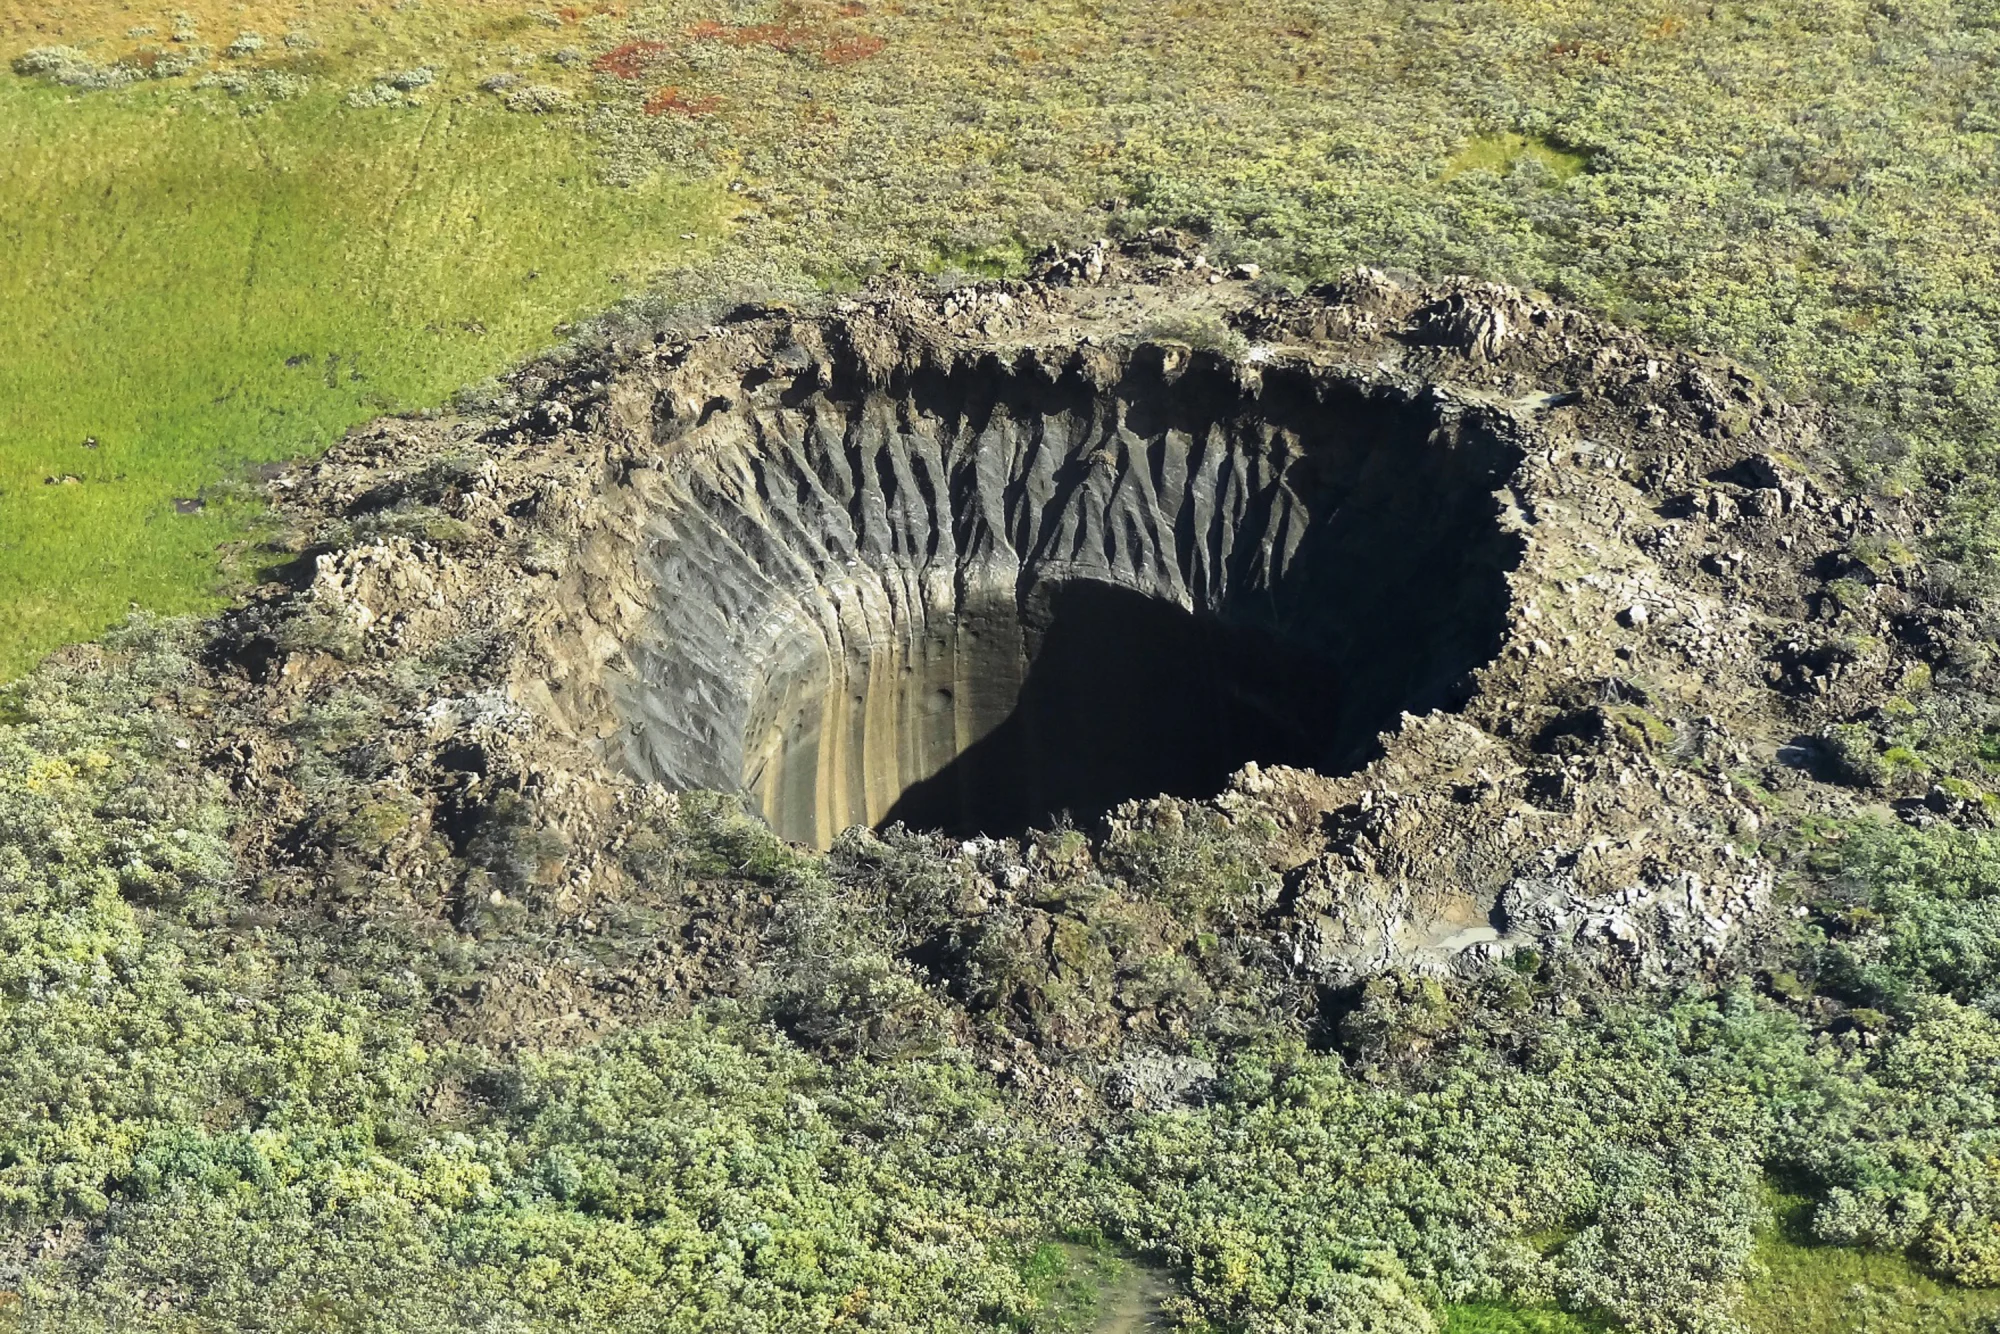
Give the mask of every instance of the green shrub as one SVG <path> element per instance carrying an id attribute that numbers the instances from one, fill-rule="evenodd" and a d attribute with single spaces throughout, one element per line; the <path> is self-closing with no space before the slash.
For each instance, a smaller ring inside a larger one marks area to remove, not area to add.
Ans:
<path id="1" fill-rule="evenodd" d="M 1218 967 L 1222 945 L 1180 918 L 1258 912 L 1277 853 L 1271 831 L 1158 811 L 1094 847 L 1059 833 L 1031 847 L 995 845 L 993 866 L 1030 866 L 1021 904 L 935 973 L 915 961 L 984 893 L 977 859 L 954 858 L 935 836 L 851 834 L 825 857 L 784 847 L 737 804 L 684 795 L 635 828 L 621 855 L 646 893 L 752 890 L 772 906 L 751 995 L 580 1043 L 524 1044 L 439 1020 L 520 961 L 564 949 L 525 916 L 490 936 L 253 902 L 232 863 L 229 797 L 201 772 L 168 714 L 142 706 L 197 690 L 193 626 L 139 621 L 92 654 L 50 665 L 7 691 L 0 725 L 0 1290 L 19 1292 L 38 1329 L 1072 1328 L 1084 1306 L 1074 1284 L 1050 1279 L 1047 1249 L 1056 1238 L 1097 1233 L 1169 1274 L 1172 1311 L 1217 1329 L 1696 1333 L 1758 1303 L 1766 1173 L 1797 1184 L 1802 1235 L 1903 1252 L 1963 1283 L 2000 1285 L 2000 1027 L 1985 913 L 2000 881 L 2000 835 L 1861 824 L 1810 869 L 1819 905 L 1782 1009 L 1743 990 L 1594 997 L 1549 962 L 1474 983 L 1384 978 L 1349 1013 L 1344 1054 L 1313 1050 L 1271 1017 L 1235 1033 L 1212 1018 L 1259 1000 L 1255 980 Z M 323 700 L 292 728 L 292 742 L 326 760 L 311 789 L 353 852 L 401 837 L 394 796 L 348 769 L 383 702 L 356 692 Z M 497 807 L 476 839 L 467 884 L 513 876 L 525 894 L 544 873 L 531 804 Z M 1166 1049 L 1164 1032 L 1120 1049 L 1095 1028 L 1123 1002 L 1171 1013 L 1176 1005 L 1212 1046 L 1201 1059 Z M 1006 1061 L 962 1049 L 989 1020 L 983 987 L 1041 987 L 1031 1053 L 996 1034 Z M 1189 1073 L 1127 1118 L 1095 1101 L 1116 1062 L 1180 1062 Z M 89 1231 L 92 1245 L 28 1248 L 30 1239 Z"/>
<path id="2" fill-rule="evenodd" d="M 1822 858 L 1830 885 L 1821 910 L 1832 928 L 1819 964 L 1829 984 L 1859 1001 L 1893 1009 L 1920 993 L 1940 993 L 1974 1005 L 2000 999 L 2000 835 L 1945 828 L 1923 831 L 1878 823 L 1856 826 L 1833 853 Z M 1857 927 L 1841 928 L 1841 921 L 1857 921 Z M 1855 909 L 1865 909 L 1865 917 L 1850 916 Z"/>
<path id="3" fill-rule="evenodd" d="M 1832 777 L 1837 781 L 1860 788 L 1882 788 L 1889 784 L 1894 771 L 1883 755 L 1874 732 L 1865 724 L 1848 723 L 1829 726 L 1822 734 L 1822 745 Z"/>

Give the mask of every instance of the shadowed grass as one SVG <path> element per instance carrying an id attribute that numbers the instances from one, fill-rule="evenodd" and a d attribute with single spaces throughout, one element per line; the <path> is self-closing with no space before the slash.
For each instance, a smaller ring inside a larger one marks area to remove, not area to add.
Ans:
<path id="1" fill-rule="evenodd" d="M 241 529 L 228 504 L 178 514 L 227 468 L 308 453 L 351 425 L 383 411 L 424 407 L 552 341 L 552 323 L 616 300 L 621 282 L 690 247 L 679 235 L 713 230 L 720 193 L 658 177 L 634 189 L 599 184 L 573 128 L 468 99 L 355 113 L 328 92 L 245 116 L 152 86 L 76 99 L 26 81 L 0 80 L 0 324 L 0 607 L 0 679 L 14 674 L 51 646 L 95 633 L 135 603 L 176 612 L 212 605 L 218 587 L 214 548 Z"/>

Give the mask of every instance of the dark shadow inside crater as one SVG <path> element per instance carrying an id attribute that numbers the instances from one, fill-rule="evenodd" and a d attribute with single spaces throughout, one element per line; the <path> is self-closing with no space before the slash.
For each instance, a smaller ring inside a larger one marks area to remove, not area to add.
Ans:
<path id="1" fill-rule="evenodd" d="M 1235 626 L 1111 584 L 1075 583 L 1056 588 L 1029 617 L 1030 664 L 1016 706 L 1002 723 L 932 776 L 907 788 L 883 821 L 956 834 L 1014 835 L 1064 816 L 1086 823 L 1135 796 L 1210 796 L 1248 760 L 1308 767 L 1328 765 L 1339 746 L 1340 703 L 1333 665 L 1254 626 Z"/>
<path id="2" fill-rule="evenodd" d="M 1441 497 L 1420 489 L 1402 502 L 1372 496 L 1367 522 L 1313 525 L 1288 576 L 1275 588 L 1254 588 L 1224 614 L 1197 613 L 1129 589 L 1096 582 L 1072 582 L 1038 590 L 1025 598 L 1021 642 L 1028 663 L 1016 704 L 1004 721 L 932 776 L 908 786 L 881 822 L 962 835 L 1010 836 L 1066 818 L 1086 825 L 1125 801 L 1159 795 L 1196 798 L 1214 795 L 1243 764 L 1286 765 L 1330 774 L 1351 771 L 1378 753 L 1378 736 L 1402 714 L 1461 707 L 1471 692 L 1472 673 L 1496 653 L 1504 632 L 1507 592 L 1503 570 L 1512 553 L 1491 524 L 1491 498 L 1476 492 Z"/>

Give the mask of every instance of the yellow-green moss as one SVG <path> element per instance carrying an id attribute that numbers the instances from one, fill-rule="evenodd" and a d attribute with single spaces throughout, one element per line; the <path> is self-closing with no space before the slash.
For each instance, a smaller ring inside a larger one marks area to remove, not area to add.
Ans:
<path id="1" fill-rule="evenodd" d="M 1498 175 L 1512 173 L 1523 161 L 1532 161 L 1544 168 L 1559 183 L 1583 173 L 1590 166 L 1587 155 L 1561 147 L 1543 138 L 1511 132 L 1474 135 L 1447 163 L 1439 178 L 1446 181 L 1466 172 L 1485 171 Z"/>
<path id="2" fill-rule="evenodd" d="M 0 75 L 0 240 L 19 261 L 0 266 L 0 680 L 47 649 L 98 632 L 135 602 L 167 611 L 212 607 L 219 582 L 215 547 L 241 534 L 246 511 L 215 488 L 227 468 L 312 452 L 352 424 L 384 411 L 427 407 L 554 340 L 553 323 L 608 304 L 651 267 L 690 249 L 681 233 L 713 233 L 722 192 L 660 177 L 633 189 L 602 184 L 574 127 L 510 113 L 487 101 L 442 100 L 426 108 L 353 110 L 329 89 L 247 117 L 171 88 L 149 84 L 75 99 L 40 84 Z"/>

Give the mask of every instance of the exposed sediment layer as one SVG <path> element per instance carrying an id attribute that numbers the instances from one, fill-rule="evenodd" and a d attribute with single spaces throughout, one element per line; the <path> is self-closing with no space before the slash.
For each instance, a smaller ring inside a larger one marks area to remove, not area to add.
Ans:
<path id="1" fill-rule="evenodd" d="M 820 387 L 805 371 L 764 379 L 684 432 L 648 503 L 642 563 L 655 610 L 630 647 L 625 760 L 635 772 L 677 787 L 744 788 L 781 834 L 823 847 L 845 827 L 894 819 L 961 832 L 1009 833 L 1068 814 L 1086 822 L 1134 796 L 1210 794 L 1247 761 L 1339 771 L 1402 712 L 1451 704 L 1499 642 L 1516 539 L 1499 533 L 1494 490 L 1518 461 L 1513 446 L 1449 399 L 1347 374 L 1274 371 L 1245 384 L 1226 360 L 1153 345 L 1136 355 L 1009 365 L 987 356 L 921 367 L 855 393 Z"/>

